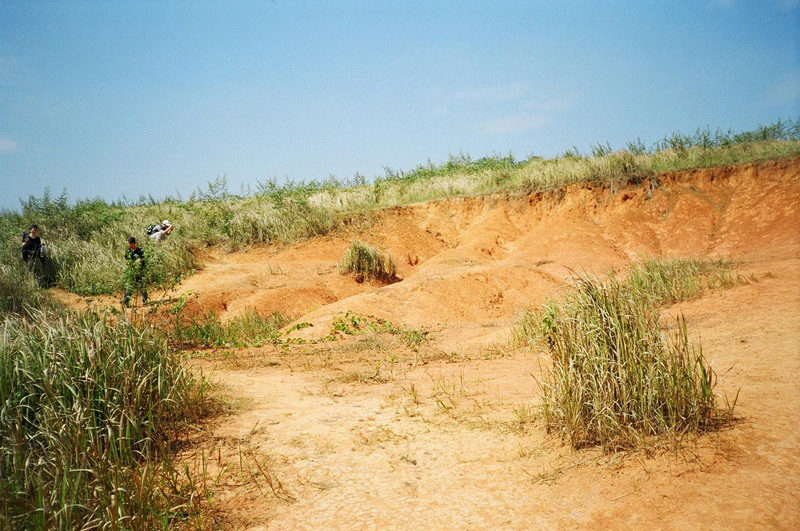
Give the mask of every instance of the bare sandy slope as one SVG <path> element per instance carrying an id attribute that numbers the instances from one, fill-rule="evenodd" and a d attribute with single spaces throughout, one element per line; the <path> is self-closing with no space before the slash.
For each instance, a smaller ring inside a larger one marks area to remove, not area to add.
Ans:
<path id="1" fill-rule="evenodd" d="M 394 209 L 334 234 L 285 248 L 269 248 L 211 258 L 204 270 L 186 281 L 179 293 L 197 293 L 186 311 L 200 313 L 212 308 L 227 319 L 250 308 L 288 313 L 309 326 L 291 334 L 309 341 L 329 334 L 334 319 L 350 311 L 430 333 L 418 353 L 394 337 L 360 336 L 348 341 L 299 344 L 282 353 L 271 347 L 218 353 L 195 363 L 238 403 L 237 411 L 210 427 L 186 461 L 196 465 L 203 450 L 211 476 L 224 469 L 214 500 L 224 527 L 247 529 L 498 529 L 623 528 L 691 529 L 796 528 L 800 525 L 800 402 L 797 375 L 800 368 L 800 159 L 664 176 L 656 188 L 646 184 L 618 190 L 583 185 L 531 197 L 457 199 Z M 675 453 L 604 455 L 595 450 L 573 451 L 543 433 L 534 416 L 541 352 L 508 348 L 508 328 L 521 308 L 539 304 L 567 285 L 573 272 L 605 273 L 649 256 L 704 256 L 733 258 L 749 283 L 668 309 L 664 317 L 681 312 L 721 377 L 720 397 L 739 395 L 737 411 L 744 419 L 729 430 L 692 441 Z M 360 284 L 336 271 L 336 263 L 352 239 L 358 238 L 390 252 L 398 260 L 400 281 L 391 285 Z"/>

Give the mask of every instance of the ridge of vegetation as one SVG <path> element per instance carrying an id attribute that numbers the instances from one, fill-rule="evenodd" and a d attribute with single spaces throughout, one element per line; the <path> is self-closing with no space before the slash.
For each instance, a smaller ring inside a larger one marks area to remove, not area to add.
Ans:
<path id="1" fill-rule="evenodd" d="M 121 291 L 127 235 L 138 237 L 155 276 L 146 280 L 155 289 L 168 289 L 200 265 L 197 250 L 206 246 L 223 245 L 231 248 L 280 242 L 289 243 L 329 232 L 343 222 L 373 210 L 456 196 L 469 196 L 499 193 L 528 193 L 559 188 L 575 182 L 600 182 L 615 186 L 654 178 L 664 172 L 778 159 L 800 155 L 800 121 L 780 121 L 741 133 L 700 129 L 689 135 L 674 133 L 648 147 L 639 139 L 616 151 L 608 143 L 593 145 L 587 154 L 573 148 L 550 160 L 534 156 L 520 162 L 511 155 L 496 155 L 475 159 L 461 152 L 440 165 L 429 162 L 406 172 L 389 169 L 370 184 L 360 173 L 343 181 L 331 176 L 322 181 L 277 183 L 273 178 L 235 194 L 228 191 L 227 177 L 219 177 L 185 201 L 171 197 L 161 200 L 143 196 L 137 201 L 122 200 L 108 203 L 101 199 L 80 199 L 71 204 L 66 191 L 55 197 L 47 189 L 41 198 L 32 196 L 21 202 L 21 211 L 0 211 L 0 264 L 20 267 L 19 252 L 20 236 L 29 223 L 37 223 L 50 253 L 46 274 L 50 283 L 82 295 L 109 294 Z M 145 225 L 168 217 L 178 228 L 168 240 L 155 247 L 144 235 Z"/>

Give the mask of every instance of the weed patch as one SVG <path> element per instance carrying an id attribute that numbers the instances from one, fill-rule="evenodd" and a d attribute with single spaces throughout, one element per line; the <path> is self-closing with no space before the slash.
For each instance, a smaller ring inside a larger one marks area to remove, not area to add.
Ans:
<path id="1" fill-rule="evenodd" d="M 279 329 L 289 321 L 287 317 L 277 312 L 267 315 L 261 315 L 249 308 L 243 315 L 229 319 L 226 323 L 222 323 L 216 313 L 212 312 L 207 313 L 203 318 L 194 318 L 185 323 L 180 314 L 180 309 L 176 314 L 173 327 L 170 331 L 169 337 L 174 347 L 182 349 L 201 348 L 227 348 L 258 347 L 268 344 L 276 344 L 281 342 Z"/>

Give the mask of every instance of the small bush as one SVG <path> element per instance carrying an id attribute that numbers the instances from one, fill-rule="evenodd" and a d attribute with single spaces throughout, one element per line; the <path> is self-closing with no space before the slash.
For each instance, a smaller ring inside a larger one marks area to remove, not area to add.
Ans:
<path id="1" fill-rule="evenodd" d="M 370 278 L 385 282 L 390 282 L 396 279 L 396 265 L 391 255 L 386 255 L 375 248 L 365 243 L 355 240 L 351 245 L 339 261 L 339 270 L 340 274 L 345 274 L 354 273 L 359 281 Z"/>

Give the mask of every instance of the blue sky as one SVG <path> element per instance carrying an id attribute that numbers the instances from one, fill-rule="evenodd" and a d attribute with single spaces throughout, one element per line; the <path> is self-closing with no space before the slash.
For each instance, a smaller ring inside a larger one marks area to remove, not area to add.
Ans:
<path id="1" fill-rule="evenodd" d="M 574 146 L 585 152 L 594 144 L 609 142 L 615 149 L 638 137 L 648 145 L 675 131 L 691 133 L 698 127 L 745 130 L 783 118 L 800 118 L 800 0 L 596 1 L 210 1 L 1 1 L 0 6 L 0 208 L 19 209 L 19 198 L 66 190 L 70 198 L 138 199 L 140 195 L 189 197 L 193 191 L 224 175 L 232 192 L 272 178 L 300 180 L 384 175 L 384 167 L 407 170 L 430 160 L 437 164 L 460 151 L 475 157 L 496 154 L 554 156 Z"/>

